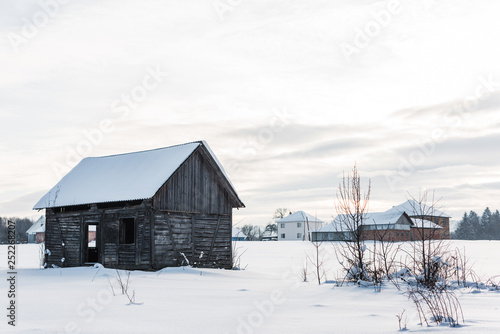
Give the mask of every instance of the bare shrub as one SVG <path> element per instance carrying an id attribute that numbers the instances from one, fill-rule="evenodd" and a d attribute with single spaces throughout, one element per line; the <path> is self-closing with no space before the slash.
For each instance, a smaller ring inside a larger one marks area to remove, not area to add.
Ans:
<path id="1" fill-rule="evenodd" d="M 129 292 L 129 287 L 131 271 L 126 271 L 126 279 L 122 277 L 118 269 L 116 269 L 117 275 L 117 281 L 123 295 L 126 295 L 131 305 L 140 305 L 143 303 L 137 303 L 135 299 L 135 289 L 131 292 Z M 113 292 L 114 294 L 114 289 Z"/>
<path id="2" fill-rule="evenodd" d="M 428 319 L 438 324 L 447 323 L 452 327 L 458 326 L 460 321 L 464 322 L 463 312 L 459 301 L 454 292 L 445 288 L 441 289 L 429 289 L 422 285 L 416 285 L 410 287 L 405 293 L 409 299 L 413 301 L 417 309 L 421 324 L 429 325 Z"/>
<path id="3" fill-rule="evenodd" d="M 399 330 L 407 330 L 407 323 L 408 319 L 406 315 L 405 317 L 404 314 L 406 310 L 404 308 L 403 311 L 401 313 L 394 315 L 396 316 L 398 320 Z"/>
<path id="4" fill-rule="evenodd" d="M 38 246 L 38 248 L 39 264 L 40 268 L 45 268 L 45 243 L 40 243 L 36 245 Z"/>
<path id="5" fill-rule="evenodd" d="M 352 175 L 348 174 L 343 176 L 342 180 L 339 185 L 335 206 L 338 215 L 335 222 L 336 233 L 343 236 L 341 242 L 336 244 L 336 256 L 342 266 L 346 272 L 346 278 L 351 281 L 359 281 L 357 280 L 369 281 L 370 278 L 367 272 L 367 265 L 365 257 L 365 252 L 366 248 L 362 236 L 362 226 L 367 217 L 371 185 L 370 180 L 366 193 L 362 193 L 361 180 L 356 165 L 354 165 Z"/>
<path id="6" fill-rule="evenodd" d="M 299 271 L 299 275 L 303 283 L 308 281 L 308 259 L 306 259 L 306 260 L 302 266 Z"/>
<path id="7" fill-rule="evenodd" d="M 490 277 L 487 281 L 486 284 L 491 287 L 492 290 L 500 290 L 500 275 Z"/>
<path id="8" fill-rule="evenodd" d="M 444 255 L 448 253 L 449 243 L 447 240 L 441 239 L 438 226 L 427 219 L 429 217 L 439 217 L 436 207 L 438 202 L 434 196 L 434 192 L 430 192 L 426 190 L 419 194 L 418 198 L 410 196 L 411 202 L 412 212 L 406 212 L 412 218 L 415 224 L 414 229 L 415 237 L 415 241 L 411 243 L 411 250 L 405 250 L 409 259 L 408 267 L 413 269 L 413 274 L 418 274 L 417 279 L 427 287 L 432 289 L 440 279 L 443 270 L 448 268 L 442 267 Z"/>
<path id="9" fill-rule="evenodd" d="M 311 264 L 313 266 L 314 274 L 318 282 L 318 285 L 321 285 L 322 281 L 326 274 L 325 267 L 324 269 L 325 261 L 324 256 L 321 248 L 322 242 L 316 241 L 312 242 L 311 243 L 313 244 L 314 248 L 314 254 L 312 257 L 308 256 L 307 257 L 308 260 Z M 305 272 L 306 277 L 305 277 L 307 280 L 307 263 L 306 266 L 306 274 Z"/>
<path id="10" fill-rule="evenodd" d="M 246 269 L 247 266 L 246 266 L 242 268 L 241 263 L 241 258 L 243 254 L 248 250 L 246 249 L 242 251 L 243 247 L 239 246 L 237 246 L 237 241 L 233 241 L 232 248 L 232 266 L 233 270 L 242 270 Z"/>

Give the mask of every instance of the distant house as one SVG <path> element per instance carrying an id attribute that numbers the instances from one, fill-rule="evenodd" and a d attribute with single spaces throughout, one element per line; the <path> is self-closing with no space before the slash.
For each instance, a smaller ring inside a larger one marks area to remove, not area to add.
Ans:
<path id="1" fill-rule="evenodd" d="M 324 226 L 324 221 L 302 211 L 298 211 L 288 216 L 283 218 L 276 221 L 277 227 L 277 233 L 278 241 L 285 240 L 310 240 L 310 231 L 314 231 Z"/>
<path id="2" fill-rule="evenodd" d="M 278 236 L 275 230 L 272 232 L 267 230 L 263 232 L 262 237 L 262 241 L 276 241 L 278 240 Z"/>
<path id="3" fill-rule="evenodd" d="M 26 233 L 28 237 L 28 243 L 43 243 L 45 240 L 45 216 L 41 216 L 26 232 Z"/>
<path id="4" fill-rule="evenodd" d="M 127 269 L 153 269 L 184 264 L 188 261 L 193 265 L 203 267 L 232 268 L 232 209 L 244 207 L 226 173 L 206 142 L 201 141 L 147 151 L 84 159 L 56 184 L 33 208 L 46 210 L 46 248 L 50 250 L 48 265 L 67 266 L 79 266 L 99 262 L 105 266 Z"/>
<path id="5" fill-rule="evenodd" d="M 379 240 L 379 239 L 395 241 L 402 241 L 411 240 L 410 231 L 413 223 L 411 219 L 406 213 L 392 212 L 380 212 L 376 213 L 371 213 L 367 214 L 361 227 L 362 239 L 365 240 Z M 347 241 L 352 239 L 351 229 L 344 223 L 345 219 L 345 215 L 340 215 L 335 218 L 333 222 L 320 229 L 312 232 L 312 241 Z"/>
<path id="6" fill-rule="evenodd" d="M 232 241 L 242 241 L 246 240 L 247 236 L 238 228 L 233 227 L 232 230 Z"/>
<path id="7" fill-rule="evenodd" d="M 449 221 L 451 217 L 445 213 L 433 207 L 427 205 L 423 203 L 419 203 L 414 200 L 409 200 L 387 211 L 406 212 L 412 220 L 414 224 L 412 231 L 416 240 L 420 238 L 420 233 L 424 233 L 424 237 L 426 236 L 432 239 L 450 239 L 450 225 Z"/>
<path id="8" fill-rule="evenodd" d="M 449 239 L 449 216 L 428 206 L 423 205 L 419 206 L 417 202 L 410 200 L 384 212 L 367 213 L 362 225 L 360 227 L 362 240 L 406 241 L 410 241 L 422 239 Z M 352 234 L 348 226 L 345 226 L 345 216 L 340 215 L 335 218 L 333 222 L 317 230 L 312 232 L 312 241 L 347 241 L 352 239 Z"/>

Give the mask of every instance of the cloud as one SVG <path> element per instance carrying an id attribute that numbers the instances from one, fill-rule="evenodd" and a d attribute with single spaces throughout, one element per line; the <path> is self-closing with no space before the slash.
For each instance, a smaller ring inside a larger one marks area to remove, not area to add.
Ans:
<path id="1" fill-rule="evenodd" d="M 385 30 L 349 62 L 340 52 L 339 43 L 353 41 L 355 31 L 365 26 L 374 5 L 368 1 L 354 5 L 350 2 L 307 2 L 296 0 L 246 2 L 234 8 L 223 21 L 208 1 L 141 2 L 124 0 L 69 2 L 16 53 L 8 41 L 8 34 L 22 31 L 24 17 L 29 19 L 41 8 L 37 0 L 0 3 L 0 69 L 0 100 L 1 176 L 6 184 L 1 194 L 2 210 L 26 208 L 30 211 L 33 199 L 28 195 L 39 189 L 48 189 L 57 181 L 52 165 L 67 160 L 68 149 L 74 149 L 86 138 L 83 132 L 94 129 L 102 119 L 112 119 L 115 127 L 87 155 L 96 156 L 143 150 L 203 139 L 207 140 L 228 171 L 247 208 L 255 222 L 273 212 L 274 206 L 291 204 L 320 212 L 331 212 L 331 194 L 344 170 L 349 171 L 356 160 L 364 178 L 372 178 L 375 206 L 382 207 L 402 202 L 407 191 L 426 186 L 442 189 L 454 207 L 468 204 L 456 194 L 461 192 L 485 203 L 499 191 L 486 185 L 496 183 L 495 170 L 500 164 L 495 145 L 499 141 L 500 93 L 494 92 L 469 111 L 458 113 L 456 108 L 475 92 L 481 77 L 497 79 L 495 71 L 500 54 L 495 44 L 496 30 L 491 28 L 499 5 L 471 3 L 451 7 L 440 13 L 419 3 L 406 4 Z M 157 64 L 168 73 L 163 83 L 123 119 L 111 111 L 111 104 L 142 82 L 147 67 Z M 443 131 L 435 146 L 394 189 L 389 188 L 386 176 L 398 173 L 402 164 L 432 138 L 435 130 Z M 293 115 L 281 130 L 272 129 L 277 109 Z M 467 183 L 485 185 L 488 197 L 478 190 L 456 188 Z M 464 17 L 472 22 L 464 26 Z"/>
<path id="2" fill-rule="evenodd" d="M 0 216 L 24 216 L 28 214 L 34 205 L 46 192 L 34 192 L 15 198 L 11 200 L 0 203 Z M 33 215 L 35 215 L 35 211 L 33 211 Z"/>

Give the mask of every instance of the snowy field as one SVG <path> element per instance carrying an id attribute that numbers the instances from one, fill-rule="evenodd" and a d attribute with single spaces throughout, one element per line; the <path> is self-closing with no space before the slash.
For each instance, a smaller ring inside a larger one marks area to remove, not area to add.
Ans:
<path id="1" fill-rule="evenodd" d="M 17 306 L 17 324 L 15 328 L 7 325 L 7 246 L 0 246 L 0 298 L 3 312 L 0 333 L 244 333 L 393 333 L 399 331 L 396 315 L 406 309 L 407 327 L 410 332 L 469 333 L 498 333 L 500 329 L 500 292 L 484 290 L 464 289 L 458 292 L 466 323 L 459 328 L 435 325 L 428 327 L 418 325 L 419 321 L 414 305 L 390 284 L 386 284 L 378 294 L 374 289 L 351 286 L 336 287 L 332 284 L 317 284 L 311 271 L 308 282 L 301 282 L 300 271 L 307 254 L 312 256 L 314 249 L 309 242 L 240 242 L 241 264 L 246 270 L 234 271 L 185 268 L 170 268 L 157 272 L 132 271 L 129 290 L 135 292 L 137 305 L 130 305 L 127 297 L 121 294 L 116 279 L 116 270 L 100 268 L 73 268 L 41 270 L 37 268 L 39 260 L 37 245 L 18 245 Z M 500 273 L 500 241 L 453 241 L 452 247 L 465 248 L 467 257 L 474 263 L 474 270 L 484 280 Z M 329 244 L 323 244 L 323 253 L 326 257 L 327 279 L 332 280 L 338 277 L 339 271 Z M 114 285 L 114 297 L 109 281 Z"/>

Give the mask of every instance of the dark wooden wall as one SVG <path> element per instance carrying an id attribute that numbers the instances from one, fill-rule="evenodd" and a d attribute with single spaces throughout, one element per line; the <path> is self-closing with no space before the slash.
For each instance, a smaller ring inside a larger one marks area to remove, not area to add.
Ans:
<path id="1" fill-rule="evenodd" d="M 121 207 L 101 209 L 94 209 L 86 210 L 54 213 L 52 209 L 46 209 L 46 249 L 50 250 L 51 254 L 48 259 L 48 265 L 66 266 L 68 267 L 85 265 L 85 224 L 99 224 L 99 232 L 96 239 L 100 254 L 99 262 L 107 267 L 133 269 L 151 269 L 151 209 L 143 205 L 138 205 L 133 207 Z M 128 245 L 120 245 L 118 231 L 119 221 L 124 218 L 134 218 L 136 223 L 135 243 Z M 65 258 L 64 263 L 60 261 Z"/>
<path id="2" fill-rule="evenodd" d="M 232 267 L 232 245 L 231 241 L 232 235 L 232 215 L 203 214 L 195 214 L 175 212 L 156 212 L 155 216 L 154 251 L 153 255 L 155 268 L 162 268 L 168 266 L 175 266 L 187 264 L 185 258 L 189 261 L 189 264 L 198 267 L 224 268 L 228 269 Z"/>
<path id="3" fill-rule="evenodd" d="M 230 191 L 226 180 L 222 178 L 221 174 L 200 147 L 187 160 L 158 191 L 153 199 L 153 206 L 155 210 L 213 214 L 231 214 L 233 207 L 239 207 L 238 201 Z"/>

